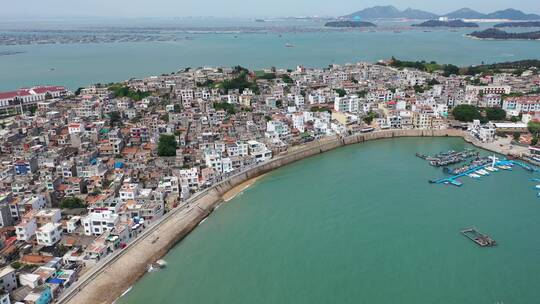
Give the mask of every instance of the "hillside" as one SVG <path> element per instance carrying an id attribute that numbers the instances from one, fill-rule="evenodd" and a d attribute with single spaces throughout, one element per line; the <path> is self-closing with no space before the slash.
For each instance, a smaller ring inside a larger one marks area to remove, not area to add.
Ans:
<path id="1" fill-rule="evenodd" d="M 469 8 L 463 8 L 446 14 L 440 15 L 425 11 L 411 8 L 408 8 L 402 11 L 393 6 L 376 6 L 365 9 L 340 17 L 346 19 L 422 19 L 420 20 L 436 19 L 439 17 L 447 17 L 450 19 L 504 19 L 521 21 L 530 20 L 540 20 L 540 15 L 534 14 L 528 14 L 516 9 L 510 8 L 489 13 L 482 13 Z"/>
<path id="2" fill-rule="evenodd" d="M 493 26 L 496 28 L 504 28 L 521 27 L 525 28 L 530 27 L 540 27 L 540 21 L 525 21 L 523 22 L 512 22 L 500 23 Z"/>
<path id="3" fill-rule="evenodd" d="M 469 8 L 463 8 L 452 12 L 445 15 L 443 16 L 453 19 L 486 19 L 487 15 L 476 11 Z"/>
<path id="4" fill-rule="evenodd" d="M 376 7 L 367 8 L 348 15 L 342 17 L 349 19 L 357 18 L 368 19 L 396 19 L 400 18 L 415 19 L 430 19 L 437 18 L 437 15 L 432 13 L 414 9 L 410 8 L 402 11 L 393 6 L 374 6 Z"/>
<path id="5" fill-rule="evenodd" d="M 468 35 L 469 36 L 482 39 L 487 39 L 508 40 L 540 40 L 540 31 L 531 32 L 517 33 L 512 33 L 493 28 L 482 31 L 476 31 Z"/>
<path id="6" fill-rule="evenodd" d="M 461 28 L 475 28 L 480 26 L 476 23 L 466 22 L 459 20 L 441 21 L 437 20 L 429 20 L 419 24 L 414 24 L 411 26 L 420 27 L 440 27 Z"/>

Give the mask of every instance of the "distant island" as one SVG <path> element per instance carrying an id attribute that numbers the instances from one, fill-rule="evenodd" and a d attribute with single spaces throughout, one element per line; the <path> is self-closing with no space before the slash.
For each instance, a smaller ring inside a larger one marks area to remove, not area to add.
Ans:
<path id="1" fill-rule="evenodd" d="M 494 25 L 495 28 L 514 27 L 540 27 L 540 21 L 526 21 L 522 22 L 509 22 L 501 23 Z"/>
<path id="2" fill-rule="evenodd" d="M 478 12 L 469 8 L 464 8 L 445 14 L 441 15 L 421 10 L 409 8 L 404 10 L 400 10 L 393 6 L 376 6 L 368 8 L 341 17 L 345 19 L 352 19 L 354 20 L 359 18 L 364 19 L 410 19 L 423 20 L 436 19 L 440 17 L 446 17 L 449 19 L 480 19 L 484 20 L 489 19 L 495 19 L 518 20 L 524 21 L 535 20 L 540 20 L 540 15 L 534 14 L 529 14 L 512 8 L 501 10 L 486 14 Z"/>
<path id="3" fill-rule="evenodd" d="M 25 53 L 24 51 L 0 51 L 0 56 L 4 56 L 20 54 Z"/>
<path id="4" fill-rule="evenodd" d="M 376 27 L 375 23 L 360 21 L 331 21 L 333 22 L 328 22 L 324 25 L 325 27 L 344 28 L 361 28 L 372 27 Z"/>
<path id="5" fill-rule="evenodd" d="M 419 24 L 414 24 L 411 26 L 420 27 L 443 27 L 460 28 L 464 28 L 479 27 L 479 25 L 475 23 L 469 22 L 465 22 L 462 20 L 451 20 L 447 21 L 433 20 L 429 20 Z"/>
<path id="6" fill-rule="evenodd" d="M 476 31 L 468 35 L 468 36 L 481 39 L 487 39 L 508 40 L 540 40 L 540 31 L 529 32 L 517 33 L 512 33 L 497 29 L 492 28 L 481 31 Z"/>

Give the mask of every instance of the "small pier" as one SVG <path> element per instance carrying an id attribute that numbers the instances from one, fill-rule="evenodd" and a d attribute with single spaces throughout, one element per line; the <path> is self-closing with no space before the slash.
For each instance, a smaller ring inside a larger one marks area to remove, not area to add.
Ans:
<path id="1" fill-rule="evenodd" d="M 533 172 L 538 172 L 539 170 L 533 167 L 523 163 L 517 161 L 509 160 L 498 160 L 494 157 L 492 157 L 493 162 L 489 163 L 484 163 L 476 166 L 472 166 L 466 170 L 457 174 L 455 174 L 437 179 L 429 180 L 429 183 L 436 184 L 448 184 L 456 186 L 461 186 L 464 184 L 457 179 L 466 176 L 474 175 L 477 171 L 482 170 L 489 168 L 498 167 L 504 170 L 510 170 L 515 165 L 520 167 L 528 171 Z M 484 175 L 489 175 L 489 173 L 485 172 Z M 476 176 L 479 178 L 480 176 Z"/>
<path id="2" fill-rule="evenodd" d="M 469 239 L 474 242 L 478 245 L 482 247 L 492 247 L 497 245 L 496 241 L 487 235 L 481 233 L 474 227 L 470 227 L 472 228 L 467 228 L 461 231 L 461 235 L 462 234 Z"/>

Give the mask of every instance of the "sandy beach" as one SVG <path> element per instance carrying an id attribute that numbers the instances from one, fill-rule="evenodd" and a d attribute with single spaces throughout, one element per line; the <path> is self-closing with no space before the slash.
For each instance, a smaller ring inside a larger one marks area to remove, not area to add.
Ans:
<path id="1" fill-rule="evenodd" d="M 222 197 L 225 202 L 229 201 L 245 190 L 251 186 L 260 179 L 264 177 L 267 174 L 263 174 L 263 175 L 258 176 L 241 183 L 225 193 L 224 193 Z"/>

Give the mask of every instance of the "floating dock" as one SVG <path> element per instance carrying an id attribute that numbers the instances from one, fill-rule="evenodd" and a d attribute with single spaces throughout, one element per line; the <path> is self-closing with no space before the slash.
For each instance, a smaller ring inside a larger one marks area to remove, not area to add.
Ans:
<path id="1" fill-rule="evenodd" d="M 538 172 L 539 170 L 533 167 L 523 163 L 517 161 L 509 160 L 505 160 L 498 161 L 494 160 L 492 163 L 480 165 L 472 167 L 465 171 L 460 173 L 445 177 L 437 179 L 431 180 L 428 182 L 435 184 L 448 184 L 456 186 L 461 186 L 464 184 L 457 179 L 472 174 L 474 174 L 479 170 L 483 170 L 487 167 L 496 167 L 503 168 L 510 171 L 512 166 L 516 165 L 528 171 L 533 172 Z"/>
<path id="2" fill-rule="evenodd" d="M 474 242 L 478 245 L 482 247 L 492 247 L 497 245 L 496 241 L 487 235 L 481 233 L 475 228 L 473 227 L 465 229 L 460 232 L 469 239 Z"/>

